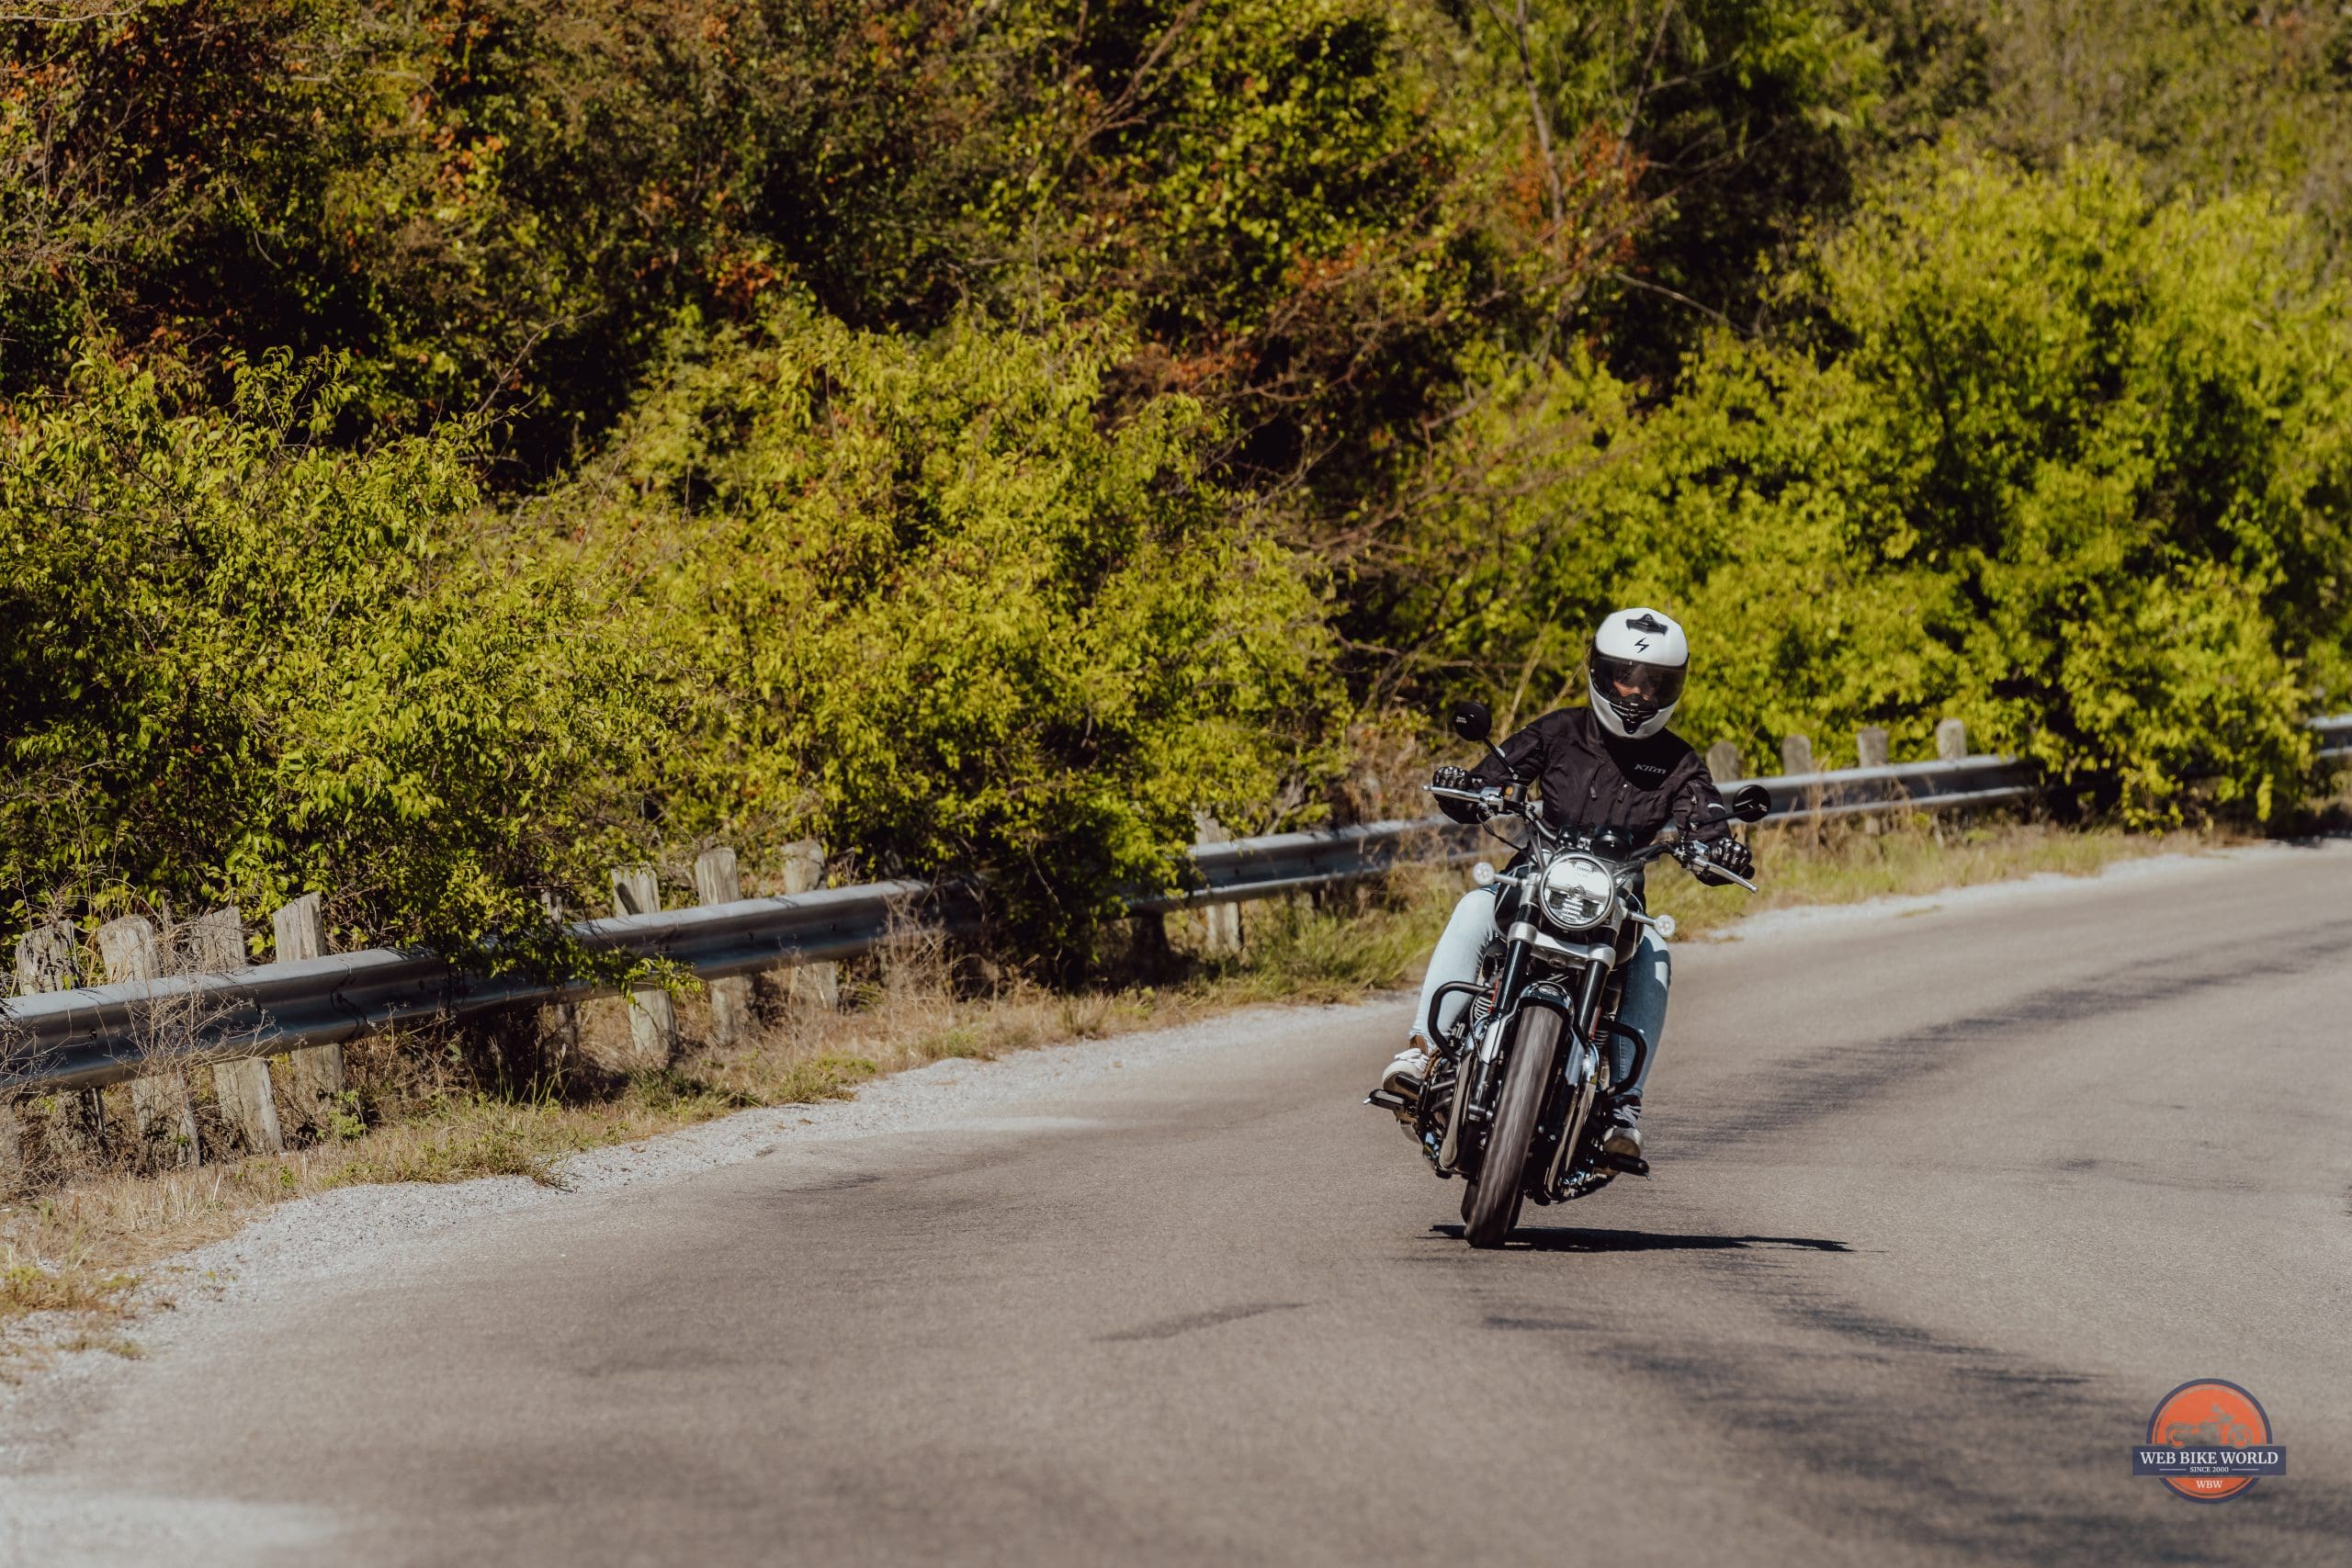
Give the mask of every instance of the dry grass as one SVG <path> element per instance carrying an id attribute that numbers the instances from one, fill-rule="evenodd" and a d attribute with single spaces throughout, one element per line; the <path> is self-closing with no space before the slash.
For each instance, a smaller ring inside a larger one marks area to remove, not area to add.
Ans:
<path id="1" fill-rule="evenodd" d="M 938 940 L 903 932 L 876 961 L 851 969 L 841 1012 L 768 996 L 757 1035 L 727 1049 L 695 1043 L 707 1032 L 707 1007 L 691 996 L 679 1005 L 688 1048 L 671 1070 L 628 1076 L 597 1067 L 627 1041 L 626 1016 L 616 999 L 582 1007 L 577 1054 L 551 1052 L 547 1030 L 526 1019 L 496 1037 L 449 1032 L 379 1037 L 346 1048 L 353 1104 L 342 1136 L 289 1153 L 144 1174 L 129 1164 L 77 1173 L 0 1208 L 0 1330 L 36 1313 L 68 1325 L 46 1341 L 136 1353 L 115 1327 L 155 1294 L 139 1281 L 162 1258 L 231 1235 L 271 1204 L 353 1184 L 515 1176 L 560 1186 L 564 1158 L 752 1107 L 842 1099 L 873 1077 L 949 1058 L 986 1060 L 1030 1046 L 1178 1024 L 1241 1006 L 1274 1000 L 1342 1000 L 1411 981 L 1464 883 L 1461 873 L 1412 870 L 1376 886 L 1247 907 L 1247 954 L 1210 961 L 1198 956 L 1200 918 L 1179 914 L 1165 920 L 1174 961 L 1165 979 L 1069 996 L 1013 980 L 978 997 Z M 1919 892 L 2049 872 L 2080 875 L 2122 858 L 2213 844 L 2213 838 L 2064 831 L 2018 822 L 1939 828 L 1925 819 L 1872 832 L 1856 823 L 1825 831 L 1765 830 L 1756 840 L 1765 894 L 1702 889 L 1670 867 L 1652 877 L 1653 900 L 1695 934 L 1720 928 L 1747 910 Z"/>

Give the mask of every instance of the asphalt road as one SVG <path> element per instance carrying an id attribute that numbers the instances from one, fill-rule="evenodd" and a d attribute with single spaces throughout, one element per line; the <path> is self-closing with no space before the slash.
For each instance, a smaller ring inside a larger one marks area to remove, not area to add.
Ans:
<path id="1" fill-rule="evenodd" d="M 650 1190 L 564 1201 L 463 1227 L 396 1278 L 351 1278 L 109 1381 L 63 1442 L 0 1483 L 87 1499 L 119 1521 L 210 1521 L 175 1562 L 549 1564 L 819 1562 L 2343 1563 L 2352 1550 L 2352 847 L 2336 844 L 1916 914 L 1794 926 L 1728 944 L 1685 944 L 1649 1123 L 1657 1175 L 1565 1209 L 1531 1208 L 1510 1250 L 1479 1255 L 1451 1235 L 1461 1189 L 1433 1179 L 1390 1120 L 1356 1103 L 1404 1023 L 1402 1004 L 1183 1053 L 1069 1094 L 935 1128 L 798 1148 Z M 2175 1501 L 2128 1461 L 2160 1395 L 2198 1376 L 2230 1378 L 2266 1404 L 2290 1472 L 2220 1506 Z"/>

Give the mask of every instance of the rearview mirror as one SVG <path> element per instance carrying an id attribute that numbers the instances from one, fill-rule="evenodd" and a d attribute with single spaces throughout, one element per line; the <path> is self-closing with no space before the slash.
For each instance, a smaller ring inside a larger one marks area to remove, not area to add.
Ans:
<path id="1" fill-rule="evenodd" d="M 1748 784 L 1739 789 L 1733 795 L 1729 803 L 1734 816 L 1744 821 L 1752 822 L 1760 820 L 1769 815 L 1770 810 L 1770 798 L 1769 793 L 1759 785 Z"/>
<path id="2" fill-rule="evenodd" d="M 1458 738 L 1473 743 L 1485 743 L 1491 734 L 1492 719 L 1490 711 L 1484 704 L 1475 701 L 1464 701 L 1456 705 L 1452 715 L 1451 727 Z"/>

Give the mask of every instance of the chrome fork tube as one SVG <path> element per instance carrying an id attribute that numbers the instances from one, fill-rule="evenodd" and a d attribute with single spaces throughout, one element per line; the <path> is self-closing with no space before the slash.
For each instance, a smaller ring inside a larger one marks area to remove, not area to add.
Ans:
<path id="1" fill-rule="evenodd" d="M 1613 967 L 1611 963 L 1597 961 L 1588 964 L 1580 981 L 1577 1008 L 1577 1026 L 1569 1043 L 1571 1063 L 1577 1061 L 1577 1052 L 1592 1052 L 1593 1072 L 1578 1075 L 1571 1083 L 1557 1146 L 1546 1176 L 1545 1193 L 1557 1193 L 1562 1176 L 1578 1143 L 1593 1105 L 1592 1083 L 1598 1075 L 1598 1046 L 1593 1031 Z"/>

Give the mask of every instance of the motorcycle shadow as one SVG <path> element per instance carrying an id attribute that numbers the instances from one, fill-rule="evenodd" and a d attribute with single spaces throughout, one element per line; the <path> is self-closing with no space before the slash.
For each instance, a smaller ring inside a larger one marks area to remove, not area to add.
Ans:
<path id="1" fill-rule="evenodd" d="M 1505 1245 L 1532 1250 L 1582 1253 L 1781 1248 L 1830 1253 L 1851 1253 L 1850 1245 L 1834 1239 L 1784 1236 L 1669 1234 L 1607 1228 L 1521 1226 L 1513 1230 Z M 1463 1225 L 1445 1224 L 1430 1226 L 1432 1235 L 1459 1241 L 1464 1233 Z"/>

